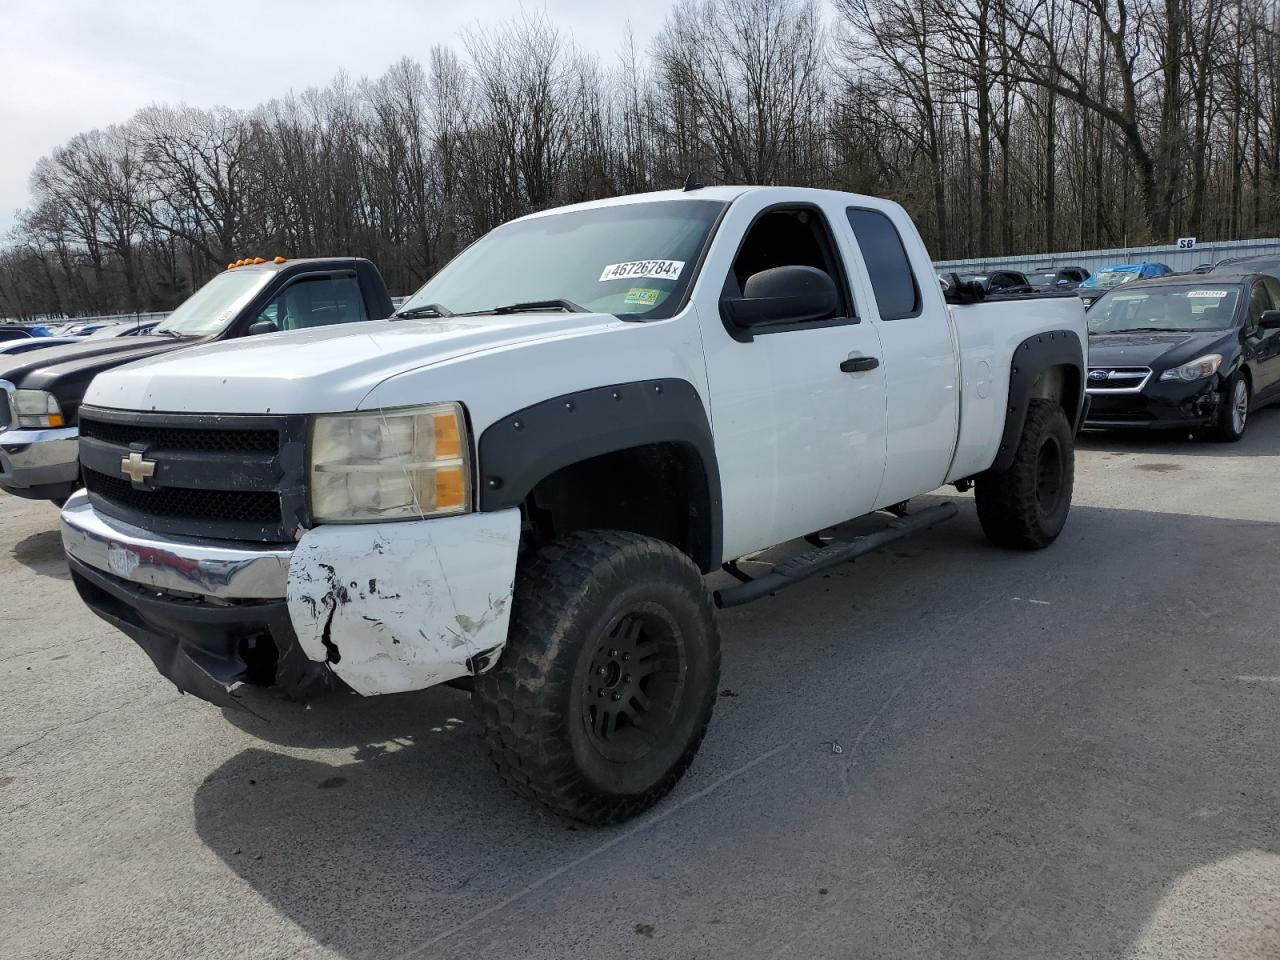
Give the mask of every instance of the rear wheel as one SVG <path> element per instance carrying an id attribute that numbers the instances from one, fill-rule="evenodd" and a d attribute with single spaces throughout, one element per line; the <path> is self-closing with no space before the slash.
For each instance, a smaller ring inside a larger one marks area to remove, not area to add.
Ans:
<path id="1" fill-rule="evenodd" d="M 616 823 L 639 814 L 667 794 L 689 766 L 707 728 L 715 701 L 719 667 L 719 637 L 711 598 L 692 560 L 667 543 L 643 536 L 615 531 L 590 531 L 572 535 L 542 550 L 518 577 L 507 645 L 494 669 L 476 678 L 474 699 L 483 718 L 489 750 L 501 776 L 519 792 L 568 817 L 595 824 Z"/>
<path id="2" fill-rule="evenodd" d="M 1210 432 L 1214 439 L 1224 442 L 1237 442 L 1242 439 L 1247 424 L 1250 401 L 1250 392 L 1247 379 L 1239 371 L 1228 380 L 1218 405 L 1217 421 Z"/>
<path id="3" fill-rule="evenodd" d="M 1004 470 L 979 476 L 975 483 L 975 500 L 980 523 L 989 540 L 999 546 L 1021 549 L 1040 549 L 1055 541 L 1065 524 L 1071 503 L 1074 478 L 1074 446 L 1071 428 L 1061 407 L 1055 400 L 1035 399 L 1030 402 L 1024 425 L 1012 463 Z"/>

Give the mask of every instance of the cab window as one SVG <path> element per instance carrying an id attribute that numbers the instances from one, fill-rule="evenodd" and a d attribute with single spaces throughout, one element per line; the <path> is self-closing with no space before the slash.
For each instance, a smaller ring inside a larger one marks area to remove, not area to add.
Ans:
<path id="1" fill-rule="evenodd" d="M 366 320 L 367 316 L 357 280 L 353 277 L 305 277 L 284 288 L 256 317 L 256 321 L 270 321 L 281 331 L 303 329 Z"/>
<path id="2" fill-rule="evenodd" d="M 879 211 L 859 208 L 848 208 L 847 215 L 869 274 L 881 320 L 896 320 L 919 316 L 922 307 L 920 290 L 899 233 L 889 218 Z"/>

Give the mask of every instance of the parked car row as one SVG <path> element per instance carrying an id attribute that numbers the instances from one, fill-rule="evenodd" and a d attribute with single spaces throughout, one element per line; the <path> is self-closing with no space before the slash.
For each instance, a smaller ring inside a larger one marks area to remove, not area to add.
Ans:
<path id="1" fill-rule="evenodd" d="M 71 322 L 59 324 L 0 324 L 0 343 L 16 340 L 77 339 L 92 336 L 106 337 L 135 336 L 148 332 L 158 324 L 159 320 L 105 320 L 90 322 Z"/>

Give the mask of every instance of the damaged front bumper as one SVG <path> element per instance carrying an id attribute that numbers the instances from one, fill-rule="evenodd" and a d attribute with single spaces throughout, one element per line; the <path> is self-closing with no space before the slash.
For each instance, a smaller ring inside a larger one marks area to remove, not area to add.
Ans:
<path id="1" fill-rule="evenodd" d="M 1084 426 L 1091 429 L 1110 428 L 1135 429 L 1186 429 L 1215 423 L 1222 394 L 1222 380 L 1217 376 L 1193 382 L 1177 381 L 1159 381 L 1157 372 L 1138 390 L 1089 390 L 1091 404 Z"/>
<path id="2" fill-rule="evenodd" d="M 157 535 L 97 513 L 84 492 L 72 496 L 62 513 L 62 535 L 77 590 L 93 611 L 136 640 L 163 674 L 182 690 L 224 707 L 237 705 L 233 690 L 239 682 L 266 686 L 299 700 L 334 686 L 369 695 L 419 689 L 488 669 L 505 643 L 519 534 L 518 510 L 410 522 L 320 526 L 304 533 L 298 544 L 263 545 Z"/>

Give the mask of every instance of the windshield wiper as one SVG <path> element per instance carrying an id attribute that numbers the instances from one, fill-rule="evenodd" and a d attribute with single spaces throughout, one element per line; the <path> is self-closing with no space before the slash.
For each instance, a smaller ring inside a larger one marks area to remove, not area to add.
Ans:
<path id="1" fill-rule="evenodd" d="M 523 302 L 495 307 L 485 312 L 500 315 L 551 309 L 558 309 L 568 312 L 587 312 L 585 308 L 569 300 L 561 298 Z"/>
<path id="2" fill-rule="evenodd" d="M 1105 330 L 1095 331 L 1098 333 L 1136 333 L 1159 332 L 1195 332 L 1184 328 L 1150 327 L 1143 327 L 1141 328 L 1125 328 L 1114 330 Z"/>
<path id="3" fill-rule="evenodd" d="M 175 330 L 169 329 L 155 329 L 151 332 L 157 335 L 167 336 L 177 338 L 183 338 L 185 335 Z"/>
<path id="4" fill-rule="evenodd" d="M 400 311 L 392 315 L 392 319 L 407 319 L 431 316 L 446 318 L 454 316 L 453 312 L 441 304 L 437 303 L 430 303 Z"/>

